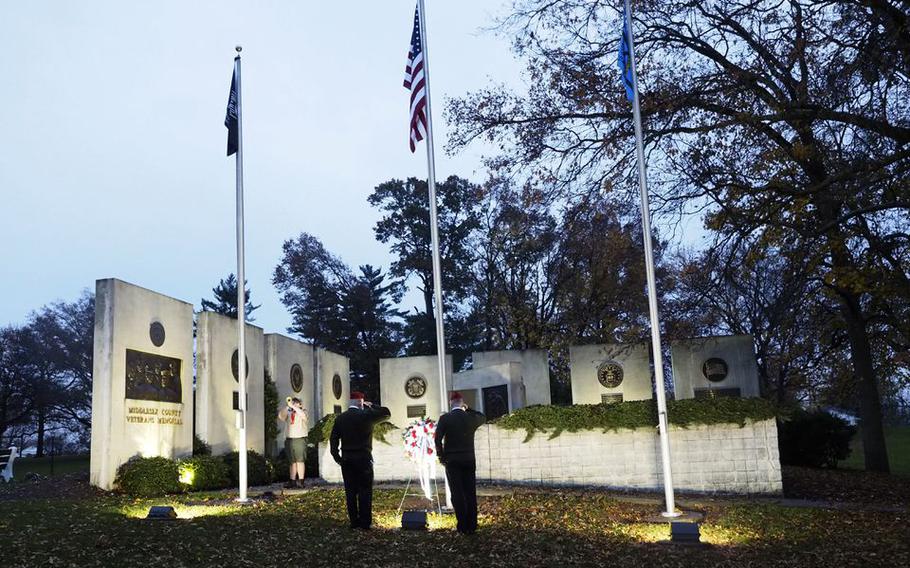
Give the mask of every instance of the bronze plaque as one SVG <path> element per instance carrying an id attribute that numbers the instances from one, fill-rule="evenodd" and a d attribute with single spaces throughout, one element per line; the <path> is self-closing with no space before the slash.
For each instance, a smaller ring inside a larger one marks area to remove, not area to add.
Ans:
<path id="1" fill-rule="evenodd" d="M 407 408 L 407 418 L 423 418 L 426 414 L 426 405 L 408 405 Z"/>
<path id="2" fill-rule="evenodd" d="M 728 365 L 723 359 L 717 358 L 708 358 L 703 364 L 702 371 L 705 378 L 712 382 L 719 382 L 724 380 L 728 374 Z"/>
<path id="3" fill-rule="evenodd" d="M 509 413 L 508 390 L 507 384 L 497 386 L 482 388 L 483 403 L 484 413 L 489 421 Z"/>
<path id="4" fill-rule="evenodd" d="M 621 385 L 624 377 L 622 365 L 614 361 L 605 361 L 598 367 L 597 374 L 598 380 L 603 387 L 608 388 L 615 388 Z"/>
<path id="5" fill-rule="evenodd" d="M 303 386 L 303 374 L 301 366 L 299 364 L 295 364 L 291 366 L 290 375 L 290 383 L 291 387 L 295 393 L 301 393 Z"/>
<path id="6" fill-rule="evenodd" d="M 232 355 L 231 362 L 231 369 L 234 380 L 239 382 L 239 376 L 238 372 L 239 370 L 239 354 L 238 350 L 235 350 Z M 247 356 L 245 354 L 245 370 L 246 378 L 249 379 L 249 361 Z"/>
<path id="7" fill-rule="evenodd" d="M 694 399 L 712 399 L 728 397 L 729 398 L 741 398 L 741 390 L 737 387 L 729 387 L 725 388 L 698 388 L 694 389 Z"/>
<path id="8" fill-rule="evenodd" d="M 175 358 L 126 349 L 126 399 L 176 403 L 182 403 L 181 360 Z"/>
<path id="9" fill-rule="evenodd" d="M 405 387 L 405 392 L 407 396 L 413 399 L 421 398 L 426 392 L 427 388 L 427 384 L 424 378 L 419 376 L 414 376 L 406 380 Z"/>
<path id="10" fill-rule="evenodd" d="M 623 402 L 623 393 L 618 393 L 614 394 L 601 394 L 602 404 L 614 404 Z"/>
<path id="11" fill-rule="evenodd" d="M 337 415 L 342 413 L 342 407 L 339 405 L 334 405 L 333 408 L 333 413 Z"/>
<path id="12" fill-rule="evenodd" d="M 156 321 L 150 324 L 149 333 L 150 339 L 153 345 L 157 347 L 161 347 L 165 340 L 166 336 L 164 327 L 161 323 Z"/>
<path id="13" fill-rule="evenodd" d="M 340 399 L 342 395 L 342 384 L 340 376 L 338 374 L 334 374 L 332 381 L 332 386 L 333 394 L 336 399 Z"/>

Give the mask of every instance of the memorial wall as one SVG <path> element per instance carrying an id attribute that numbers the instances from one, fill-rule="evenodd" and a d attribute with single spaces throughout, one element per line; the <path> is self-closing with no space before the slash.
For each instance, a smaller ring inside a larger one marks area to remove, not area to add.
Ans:
<path id="1" fill-rule="evenodd" d="M 107 490 L 111 489 L 119 466 L 133 456 L 177 458 L 192 454 L 193 428 L 193 309 L 192 305 L 116 279 L 103 279 L 96 282 L 92 403 L 90 478 L 92 484 Z"/>

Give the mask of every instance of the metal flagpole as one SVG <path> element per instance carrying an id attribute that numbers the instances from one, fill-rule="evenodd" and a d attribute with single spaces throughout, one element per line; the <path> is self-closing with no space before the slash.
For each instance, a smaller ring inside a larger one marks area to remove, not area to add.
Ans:
<path id="1" fill-rule="evenodd" d="M 630 0 L 624 0 L 624 26 L 627 31 L 633 83 L 633 112 L 641 201 L 641 210 L 651 330 L 658 412 L 658 423 L 661 451 L 666 508 L 662 515 L 666 517 L 680 516 L 676 511 L 671 466 L 665 389 L 655 275 L 651 237 L 650 214 L 642 131 L 634 43 L 632 39 Z"/>
<path id="2" fill-rule="evenodd" d="M 236 214 L 237 268 L 238 354 L 237 368 L 239 387 L 238 405 L 240 414 L 238 444 L 239 457 L 238 464 L 239 494 L 238 501 L 247 503 L 247 431 L 246 427 L 247 411 L 247 371 L 245 347 L 245 272 L 244 239 L 243 176 L 242 151 L 242 126 L 241 73 L 241 45 L 236 48 L 238 54 L 235 58 L 235 71 L 237 87 L 237 122 L 238 134 L 236 160 Z"/>
<path id="3" fill-rule="evenodd" d="M 442 296 L 441 269 L 437 220 L 437 209 L 435 179 L 435 158 L 432 122 L 430 78 L 424 0 L 418 0 L 421 48 L 423 59 L 426 99 L 427 134 L 426 139 L 428 170 L 428 182 L 430 217 L 431 242 L 433 274 L 438 362 L 440 393 L 440 414 L 447 411 L 448 395 L 446 381 L 446 358 Z M 446 486 L 447 506 L 451 507 L 450 489 L 446 478 Z"/>

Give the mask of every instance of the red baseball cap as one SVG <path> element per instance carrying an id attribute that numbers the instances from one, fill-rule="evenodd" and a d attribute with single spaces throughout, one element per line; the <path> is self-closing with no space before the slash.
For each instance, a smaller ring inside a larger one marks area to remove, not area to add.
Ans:
<path id="1" fill-rule="evenodd" d="M 350 395 L 350 399 L 353 400 L 357 399 L 361 400 L 365 400 L 365 395 L 361 392 L 357 391 L 353 391 Z"/>
<path id="2" fill-rule="evenodd" d="M 449 396 L 449 401 L 454 401 L 463 400 L 463 396 L 457 391 L 452 391 Z"/>

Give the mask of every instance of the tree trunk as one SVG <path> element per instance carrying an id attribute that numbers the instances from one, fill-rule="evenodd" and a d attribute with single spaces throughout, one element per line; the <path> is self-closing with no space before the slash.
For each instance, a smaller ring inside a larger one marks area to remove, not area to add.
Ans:
<path id="1" fill-rule="evenodd" d="M 36 457 L 43 457 L 44 455 L 45 420 L 43 409 L 39 409 L 37 417 L 37 438 Z"/>
<path id="2" fill-rule="evenodd" d="M 847 327 L 851 349 L 851 360 L 856 378 L 858 382 L 860 399 L 861 430 L 864 452 L 865 467 L 867 471 L 890 472 L 887 448 L 885 442 L 880 398 L 866 326 L 862 316 L 858 298 L 854 294 L 842 293 L 841 298 L 842 313 Z"/>

